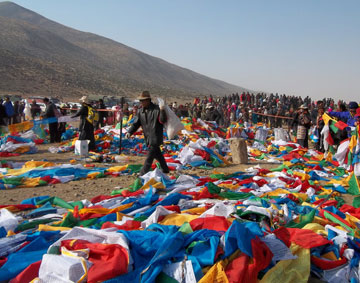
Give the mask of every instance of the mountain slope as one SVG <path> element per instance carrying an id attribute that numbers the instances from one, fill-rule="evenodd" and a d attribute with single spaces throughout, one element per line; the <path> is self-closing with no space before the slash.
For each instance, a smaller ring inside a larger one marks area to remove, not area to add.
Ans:
<path id="1" fill-rule="evenodd" d="M 207 77 L 200 74 L 146 54 L 117 42 L 94 34 L 78 31 L 59 24 L 29 10 L 10 2 L 0 2 L 0 26 L 5 28 L 0 28 L 0 62 L 5 62 L 0 67 L 0 76 L 5 79 L 0 81 L 0 91 L 63 96 L 79 96 L 84 94 L 95 93 L 105 95 L 122 95 L 131 96 L 146 88 L 161 95 L 168 95 L 181 97 L 199 94 L 228 94 L 232 92 L 240 92 L 246 89 Z"/>

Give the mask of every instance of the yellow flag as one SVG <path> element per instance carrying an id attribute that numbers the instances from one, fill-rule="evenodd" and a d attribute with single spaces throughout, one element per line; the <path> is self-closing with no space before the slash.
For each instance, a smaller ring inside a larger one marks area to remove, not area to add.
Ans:
<path id="1" fill-rule="evenodd" d="M 292 244 L 290 248 L 292 254 L 297 256 L 297 259 L 279 261 L 275 266 L 271 268 L 259 282 L 261 283 L 276 282 L 290 283 L 293 282 L 308 282 L 309 277 L 310 273 L 310 249 L 305 249 L 299 246 Z"/>
<path id="2" fill-rule="evenodd" d="M 325 112 L 322 116 L 323 120 L 326 126 L 328 124 L 330 120 L 332 120 L 336 122 L 336 120 L 331 117 L 326 113 Z"/>
<path id="3" fill-rule="evenodd" d="M 350 151 L 352 152 L 353 150 L 353 148 L 355 148 L 357 144 L 357 139 L 356 135 L 352 135 L 350 141 L 349 146 L 348 146 Z"/>

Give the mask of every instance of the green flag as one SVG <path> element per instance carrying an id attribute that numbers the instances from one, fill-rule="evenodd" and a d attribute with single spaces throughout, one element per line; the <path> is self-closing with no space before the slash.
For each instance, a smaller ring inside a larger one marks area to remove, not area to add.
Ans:
<path id="1" fill-rule="evenodd" d="M 335 125 L 336 122 L 332 121 L 330 124 L 330 129 L 336 134 L 338 131 L 339 130 Z"/>
<path id="2" fill-rule="evenodd" d="M 171 277 L 165 273 L 164 272 L 160 272 L 158 276 L 156 277 L 155 282 L 156 283 L 177 283 L 179 282 L 175 279 Z"/>
<path id="3" fill-rule="evenodd" d="M 350 194 L 354 195 L 358 195 L 360 194 L 359 185 L 357 178 L 353 172 L 351 176 L 351 177 L 348 183 L 349 187 L 347 191 Z"/>
<path id="4" fill-rule="evenodd" d="M 208 184 L 207 182 L 207 187 L 209 192 L 212 194 L 219 194 L 221 191 L 221 187 L 216 186 L 216 185 L 211 182 L 209 182 Z"/>
<path id="5" fill-rule="evenodd" d="M 313 222 L 313 220 L 315 216 L 316 210 L 314 209 L 313 208 L 310 212 L 304 215 L 300 215 L 299 218 L 299 222 L 291 221 L 286 225 L 286 227 L 291 228 L 302 228 L 306 225 Z"/>
<path id="6" fill-rule="evenodd" d="M 354 208 L 359 208 L 360 206 L 360 196 L 357 196 L 359 197 L 355 197 L 353 200 L 353 203 L 352 204 Z"/>

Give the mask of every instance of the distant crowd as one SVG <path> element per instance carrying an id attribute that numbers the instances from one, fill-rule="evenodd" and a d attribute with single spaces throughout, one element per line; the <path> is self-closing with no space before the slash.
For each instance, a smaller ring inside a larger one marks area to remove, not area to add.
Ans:
<path id="1" fill-rule="evenodd" d="M 307 105 L 312 122 L 315 124 L 317 116 L 317 103 L 320 101 L 313 101 L 310 97 L 302 98 L 302 97 L 274 94 L 270 94 L 260 93 L 256 94 L 250 93 L 244 93 L 240 94 L 236 93 L 231 95 L 215 98 L 211 95 L 202 98 L 196 97 L 192 103 L 187 103 L 183 105 L 175 102 L 168 106 L 180 117 L 184 117 L 199 118 L 203 120 L 216 121 L 218 125 L 225 127 L 229 126 L 231 122 L 250 123 L 255 123 L 262 122 L 268 124 L 271 128 L 280 127 L 284 125 L 291 125 L 294 115 L 301 105 Z M 337 103 L 331 98 L 321 100 L 322 105 L 327 108 L 336 109 L 339 105 L 346 104 L 340 100 Z"/>
<path id="2" fill-rule="evenodd" d="M 298 140 L 303 146 L 308 147 L 308 131 L 311 126 L 315 127 L 319 137 L 324 124 L 322 120 L 322 116 L 325 112 L 350 126 L 355 126 L 358 122 L 360 111 L 356 102 L 347 103 L 341 100 L 335 101 L 330 98 L 325 98 L 321 100 L 313 100 L 309 97 L 294 96 L 282 94 L 250 93 L 243 92 L 220 97 L 208 96 L 194 98 L 193 102 L 183 104 L 176 102 L 167 105 L 180 117 L 189 117 L 193 119 L 201 119 L 205 121 L 214 121 L 221 127 L 227 127 L 233 122 L 238 122 L 244 124 L 254 125 L 260 122 L 265 124 L 271 128 L 286 128 L 295 134 Z M 25 120 L 25 112 L 29 112 L 32 120 L 44 116 L 45 109 L 41 109 L 39 102 L 34 100 L 28 104 L 23 101 L 16 101 L 12 103 L 8 96 L 4 101 L 0 99 L 0 125 L 6 125 L 14 123 L 18 123 Z M 102 99 L 91 102 L 92 106 L 99 111 L 99 122 L 95 125 L 95 129 L 103 126 L 107 124 L 113 124 L 120 120 L 120 116 L 135 116 L 140 108 L 139 104 L 133 103 L 124 103 L 122 110 L 119 104 L 111 108 L 107 107 Z M 75 114 L 81 104 L 77 105 L 70 105 L 66 103 L 61 103 L 56 106 L 62 115 Z M 334 138 L 336 143 L 338 143 L 347 138 L 349 129 L 342 129 Z M 320 150 L 324 150 L 320 144 L 316 146 Z M 50 100 L 46 108 L 53 104 Z"/>

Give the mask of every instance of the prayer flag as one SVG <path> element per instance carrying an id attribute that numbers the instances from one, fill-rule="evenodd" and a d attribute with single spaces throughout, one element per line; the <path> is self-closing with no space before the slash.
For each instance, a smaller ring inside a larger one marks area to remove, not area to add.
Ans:
<path id="1" fill-rule="evenodd" d="M 351 176 L 351 177 L 348 183 L 349 187 L 347 191 L 350 194 L 355 195 L 359 195 L 360 193 L 359 187 L 359 183 L 357 179 L 357 178 L 353 172 Z"/>

